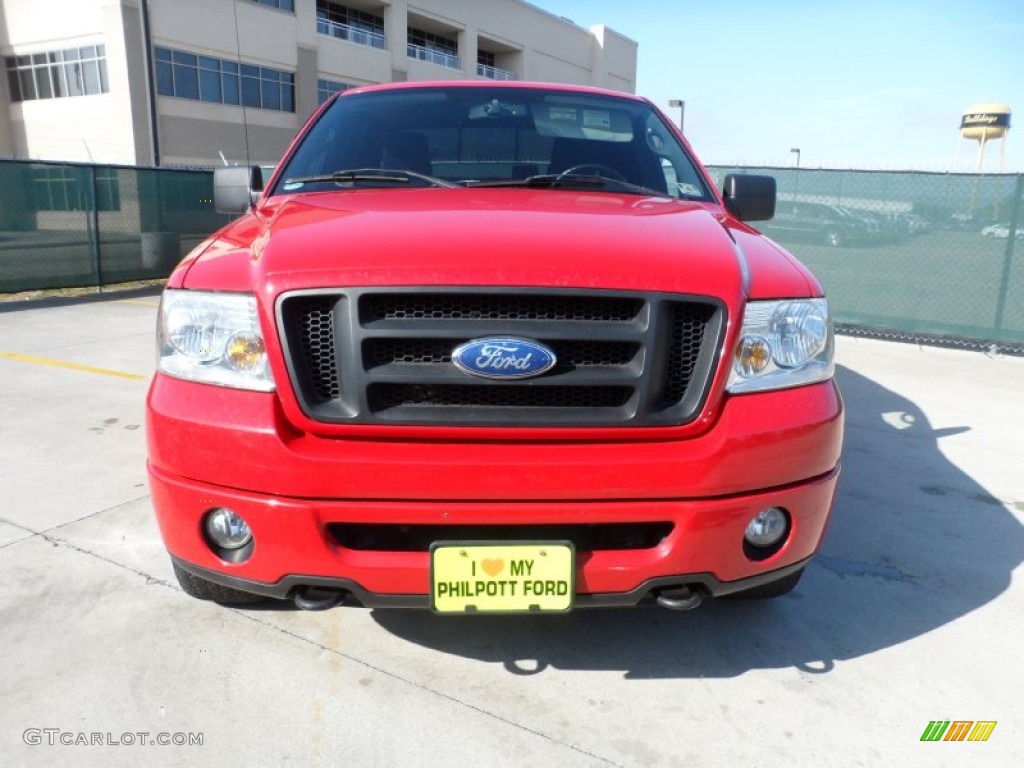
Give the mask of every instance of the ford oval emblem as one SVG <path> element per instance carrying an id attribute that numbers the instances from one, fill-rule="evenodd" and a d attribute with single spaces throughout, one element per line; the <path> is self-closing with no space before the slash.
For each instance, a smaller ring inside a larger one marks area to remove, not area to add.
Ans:
<path id="1" fill-rule="evenodd" d="M 521 379 L 539 376 L 555 366 L 557 359 L 553 351 L 538 342 L 516 338 L 495 337 L 472 340 L 455 348 L 452 353 L 453 362 L 459 369 L 468 374 L 479 377 L 502 380 Z"/>

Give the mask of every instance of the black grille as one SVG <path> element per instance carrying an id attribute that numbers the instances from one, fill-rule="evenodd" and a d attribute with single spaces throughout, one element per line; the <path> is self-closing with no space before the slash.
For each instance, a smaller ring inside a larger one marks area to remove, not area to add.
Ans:
<path id="1" fill-rule="evenodd" d="M 674 529 L 670 522 L 642 522 L 638 523 L 512 525 L 421 525 L 332 523 L 327 526 L 329 534 L 343 547 L 359 551 L 426 552 L 436 541 L 509 541 L 571 541 L 578 552 L 650 549 L 656 547 Z"/>
<path id="2" fill-rule="evenodd" d="M 331 292 L 288 294 L 279 303 L 278 315 L 292 381 L 304 411 L 318 421 L 361 424 L 434 424 L 452 426 L 647 426 L 683 424 L 696 416 L 704 400 L 724 328 L 724 308 L 716 301 L 674 295 L 520 289 L 467 289 L 377 290 L 347 289 Z M 520 337 L 545 345 L 557 356 L 556 366 L 538 377 L 515 381 L 482 379 L 459 370 L 452 362 L 454 348 L 470 340 L 489 337 Z"/>

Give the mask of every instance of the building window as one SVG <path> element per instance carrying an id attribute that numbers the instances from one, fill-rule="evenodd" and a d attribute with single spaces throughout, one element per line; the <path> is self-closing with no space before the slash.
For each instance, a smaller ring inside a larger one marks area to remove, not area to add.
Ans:
<path id="1" fill-rule="evenodd" d="M 386 46 L 386 40 L 383 17 L 324 0 L 316 0 L 317 33 L 350 41 L 354 43 L 384 50 Z"/>
<path id="2" fill-rule="evenodd" d="M 344 91 L 354 86 L 350 84 L 326 79 L 318 79 L 318 103 L 322 104 L 335 93 Z"/>
<path id="3" fill-rule="evenodd" d="M 494 80 L 516 80 L 515 74 L 506 70 L 497 67 L 495 54 L 478 48 L 477 65 L 477 75 L 486 78 Z"/>
<path id="4" fill-rule="evenodd" d="M 96 205 L 98 211 L 117 211 L 121 209 L 119 193 L 119 179 L 117 170 L 108 168 L 95 168 L 95 183 Z"/>
<path id="5" fill-rule="evenodd" d="M 35 209 L 41 211 L 87 211 L 92 209 L 90 202 L 93 190 L 88 189 L 88 174 L 81 169 L 77 169 L 67 166 L 45 166 L 33 168 L 33 200 Z M 94 171 L 95 175 L 95 206 L 98 211 L 120 211 L 119 181 L 116 169 L 96 167 Z"/>
<path id="6" fill-rule="evenodd" d="M 5 62 L 12 102 L 101 94 L 109 92 L 104 44 L 35 54 L 5 57 Z"/>
<path id="7" fill-rule="evenodd" d="M 157 90 L 159 95 L 231 105 L 236 105 L 294 113 L 294 74 L 274 69 L 158 47 L 155 50 L 157 73 Z"/>
<path id="8" fill-rule="evenodd" d="M 450 68 L 457 69 L 461 68 L 456 40 L 415 28 L 409 26 L 407 42 L 407 55 L 411 58 L 427 61 Z"/>
<path id="9" fill-rule="evenodd" d="M 289 12 L 294 12 L 294 0 L 251 0 L 251 2 Z"/>

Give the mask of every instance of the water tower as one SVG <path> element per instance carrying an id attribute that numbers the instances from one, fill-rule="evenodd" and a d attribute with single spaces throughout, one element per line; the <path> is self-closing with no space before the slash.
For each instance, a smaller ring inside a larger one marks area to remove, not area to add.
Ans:
<path id="1" fill-rule="evenodd" d="M 1007 105 L 999 103 L 983 103 L 970 106 L 963 112 L 960 128 L 960 142 L 958 146 L 955 168 L 959 163 L 959 158 L 964 138 L 979 142 L 977 165 L 977 172 L 983 169 L 985 146 L 988 141 L 1000 139 L 1000 149 L 999 172 L 1003 170 L 1005 154 L 1005 138 L 1010 126 L 1011 109 Z"/>

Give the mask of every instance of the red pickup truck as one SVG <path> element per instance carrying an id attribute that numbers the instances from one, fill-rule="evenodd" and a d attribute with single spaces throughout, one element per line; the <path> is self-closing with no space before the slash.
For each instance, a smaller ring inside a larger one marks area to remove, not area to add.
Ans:
<path id="1" fill-rule="evenodd" d="M 367 606 L 429 608 L 439 613 L 538 612 L 645 603 L 686 610 L 717 596 L 771 597 L 789 592 L 823 541 L 839 473 L 844 411 L 834 375 L 831 320 L 820 283 L 793 256 L 743 222 L 771 218 L 776 196 L 772 177 L 729 174 L 720 193 L 673 124 L 646 99 L 609 91 L 558 85 L 476 82 L 397 84 L 349 90 L 332 98 L 308 121 L 266 184 L 258 167 L 221 168 L 214 176 L 217 208 L 242 215 L 189 254 L 170 276 L 159 310 L 158 367 L 147 400 L 149 477 L 159 525 L 181 586 L 189 595 L 228 604 L 278 597 L 310 609 L 331 607 L 349 596 Z"/>

